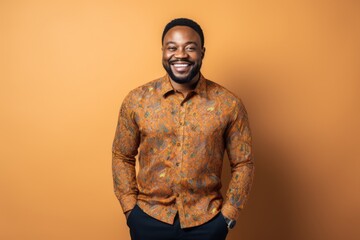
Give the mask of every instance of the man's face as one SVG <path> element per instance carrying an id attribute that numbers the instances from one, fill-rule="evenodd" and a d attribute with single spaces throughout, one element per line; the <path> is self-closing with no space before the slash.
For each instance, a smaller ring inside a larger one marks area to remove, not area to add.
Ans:
<path id="1" fill-rule="evenodd" d="M 200 37 L 196 31 L 189 27 L 185 26 L 175 26 L 168 31 L 164 37 L 162 50 L 163 50 L 162 64 L 172 80 L 180 84 L 187 83 L 197 77 L 200 71 L 205 50 L 205 49 L 201 47 L 201 42 Z"/>

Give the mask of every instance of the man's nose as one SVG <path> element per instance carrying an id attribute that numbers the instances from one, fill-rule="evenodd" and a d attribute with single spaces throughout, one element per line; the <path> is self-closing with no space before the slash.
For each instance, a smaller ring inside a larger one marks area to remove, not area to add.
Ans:
<path id="1" fill-rule="evenodd" d="M 178 48 L 176 52 L 175 53 L 175 57 L 178 58 L 186 58 L 188 57 L 188 53 L 186 52 L 185 48 Z"/>

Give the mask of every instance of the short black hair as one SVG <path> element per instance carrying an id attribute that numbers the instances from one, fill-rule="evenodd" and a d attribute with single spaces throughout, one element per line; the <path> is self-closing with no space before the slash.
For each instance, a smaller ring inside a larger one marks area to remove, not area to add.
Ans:
<path id="1" fill-rule="evenodd" d="M 204 47 L 204 37 L 203 32 L 199 24 L 192 20 L 187 18 L 176 18 L 168 23 L 165 27 L 163 31 L 162 38 L 162 43 L 167 32 L 172 28 L 176 26 L 186 26 L 191 28 L 199 34 L 201 42 L 201 46 Z"/>

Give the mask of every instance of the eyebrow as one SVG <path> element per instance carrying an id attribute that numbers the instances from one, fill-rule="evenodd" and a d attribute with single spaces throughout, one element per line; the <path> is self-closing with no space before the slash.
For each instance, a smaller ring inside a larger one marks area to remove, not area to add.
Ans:
<path id="1" fill-rule="evenodd" d="M 185 45 L 194 44 L 197 46 L 199 45 L 195 42 L 193 41 L 189 41 L 185 43 Z M 172 41 L 167 42 L 165 45 L 174 44 L 176 44 L 176 42 Z"/>

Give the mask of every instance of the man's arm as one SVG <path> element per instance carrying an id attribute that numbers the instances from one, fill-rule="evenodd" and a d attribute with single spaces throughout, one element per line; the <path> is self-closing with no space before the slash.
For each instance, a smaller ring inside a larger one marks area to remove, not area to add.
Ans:
<path id="1" fill-rule="evenodd" d="M 231 178 L 224 203 L 221 211 L 225 217 L 234 220 L 238 218 L 240 210 L 243 208 L 249 193 L 253 179 L 254 167 L 252 153 L 252 146 L 251 133 L 246 110 L 242 103 L 238 102 L 233 112 L 233 116 L 225 135 L 226 146 L 231 168 Z"/>
<path id="2" fill-rule="evenodd" d="M 130 210 L 136 205 L 138 191 L 136 179 L 135 162 L 135 158 L 139 144 L 139 130 L 134 118 L 134 114 L 132 104 L 136 103 L 131 100 L 130 94 L 123 101 L 120 111 L 114 140 L 112 150 L 112 166 L 114 186 L 114 192 L 120 203 L 124 213 L 128 215 Z"/>

